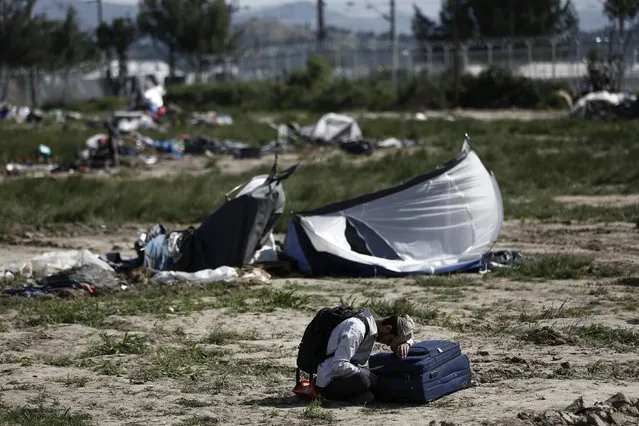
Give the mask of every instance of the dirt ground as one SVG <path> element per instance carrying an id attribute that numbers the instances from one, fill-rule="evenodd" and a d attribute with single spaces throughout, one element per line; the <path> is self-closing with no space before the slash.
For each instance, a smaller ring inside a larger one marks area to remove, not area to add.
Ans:
<path id="1" fill-rule="evenodd" d="M 610 345 L 595 346 L 578 343 L 537 344 L 516 338 L 523 327 L 522 315 L 553 311 L 558 315 L 539 316 L 534 325 L 554 327 L 589 324 L 639 331 L 639 289 L 635 280 L 587 279 L 522 281 L 474 276 L 466 282 L 451 281 L 451 287 L 421 285 L 413 279 L 367 280 L 274 279 L 268 286 L 272 289 L 295 289 L 299 294 L 309 296 L 313 308 L 353 297 L 362 300 L 370 296 L 390 301 L 405 296 L 424 308 L 439 310 L 456 319 L 457 325 L 418 325 L 416 339 L 457 339 L 471 360 L 474 372 L 473 386 L 425 406 L 372 405 L 368 407 L 350 407 L 328 404 L 324 408 L 312 407 L 292 396 L 296 347 L 313 310 L 275 308 L 272 312 L 237 312 L 226 309 L 206 309 L 181 315 L 168 312 L 161 316 L 149 314 L 114 316 L 114 327 L 95 328 L 77 324 L 52 324 L 24 327 L 14 312 L 0 312 L 0 402 L 12 407 L 38 403 L 90 414 L 95 425 L 243 424 L 428 424 L 432 421 L 469 425 L 483 424 L 526 425 L 517 415 L 527 410 L 563 409 L 579 396 L 601 402 L 617 392 L 639 398 L 639 367 L 636 350 L 621 350 Z M 179 376 L 139 381 L 131 373 L 144 363 L 144 355 L 102 355 L 87 358 L 86 351 L 100 342 L 99 332 L 122 337 L 126 331 L 151 338 L 149 357 L 158 356 L 164 348 L 174 344 L 176 334 L 185 345 L 203 341 L 207 334 L 224 328 L 237 337 L 216 345 L 199 344 L 219 355 L 252 367 L 267 366 L 270 372 L 221 382 L 213 366 L 204 387 L 188 388 L 191 378 Z M 547 224 L 531 221 L 507 221 L 496 249 L 520 250 L 526 253 L 584 253 L 594 255 L 598 262 L 620 264 L 639 271 L 639 231 L 632 224 Z M 26 234 L 0 243 L 0 266 L 51 250 L 85 248 L 99 253 L 116 249 L 126 253 L 145 226 L 130 225 L 122 228 L 76 229 L 72 235 Z M 110 361 L 122 368 L 117 374 L 102 374 L 95 366 Z M 499 327 L 511 328 L 512 333 L 495 331 Z M 68 362 L 52 362 L 61 357 Z"/>

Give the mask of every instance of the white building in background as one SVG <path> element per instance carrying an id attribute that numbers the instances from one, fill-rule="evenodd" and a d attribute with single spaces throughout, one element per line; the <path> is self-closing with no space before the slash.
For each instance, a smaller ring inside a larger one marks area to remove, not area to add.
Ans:
<path id="1" fill-rule="evenodd" d="M 127 72 L 129 77 L 144 77 L 148 75 L 153 75 L 162 83 L 170 73 L 168 63 L 164 61 L 152 60 L 129 60 L 127 63 Z M 87 80 L 96 80 L 104 78 L 106 69 L 98 69 L 83 75 L 83 78 Z M 116 79 L 119 75 L 119 62 L 116 60 L 112 60 L 109 65 L 111 75 Z M 185 75 L 182 71 L 176 70 L 176 75 Z"/>

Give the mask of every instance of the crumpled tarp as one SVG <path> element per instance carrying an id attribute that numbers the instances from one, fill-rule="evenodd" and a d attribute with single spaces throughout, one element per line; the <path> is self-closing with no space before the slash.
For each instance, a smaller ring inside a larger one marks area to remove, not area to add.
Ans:
<path id="1" fill-rule="evenodd" d="M 226 266 L 223 266 L 215 269 L 208 269 L 190 273 L 178 271 L 162 271 L 153 276 L 151 282 L 158 284 L 173 284 L 181 282 L 187 282 L 203 284 L 224 281 L 242 280 L 268 282 L 271 278 L 269 274 L 260 269 L 254 269 L 248 272 L 243 273 L 238 269 Z"/>
<path id="2" fill-rule="evenodd" d="M 87 265 L 94 265 L 106 271 L 114 272 L 113 268 L 107 263 L 100 259 L 99 256 L 85 249 L 86 250 L 53 251 L 37 256 L 26 262 L 14 262 L 8 265 L 4 269 L 4 276 L 10 276 L 19 275 L 27 277 L 46 277 L 57 273 L 63 271 Z"/>
<path id="3" fill-rule="evenodd" d="M 62 271 L 46 277 L 35 280 L 37 285 L 30 285 L 20 288 L 7 289 L 2 292 L 8 295 L 28 297 L 36 297 L 76 290 L 82 290 L 94 295 L 96 289 L 117 289 L 126 283 L 118 279 L 114 272 L 103 269 L 93 264 L 90 264 Z"/>

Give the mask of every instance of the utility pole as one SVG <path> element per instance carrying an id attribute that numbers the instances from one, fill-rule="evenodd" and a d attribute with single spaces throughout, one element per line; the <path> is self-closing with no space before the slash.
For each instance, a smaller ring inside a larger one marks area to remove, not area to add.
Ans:
<path id="1" fill-rule="evenodd" d="M 103 22 L 103 1 L 101 0 L 97 0 L 98 10 L 98 25 L 101 25 Z"/>
<path id="2" fill-rule="evenodd" d="M 317 0 L 317 39 L 319 50 L 323 52 L 324 50 L 324 45 L 326 33 L 325 34 L 324 11 L 324 0 Z"/>
<path id="3" fill-rule="evenodd" d="M 395 0 L 390 0 L 390 12 L 389 16 L 390 24 L 390 34 L 392 49 L 392 85 L 395 90 L 397 87 L 397 80 L 398 58 L 398 44 L 396 28 L 396 5 Z"/>
<path id="4" fill-rule="evenodd" d="M 453 0 L 454 4 L 453 19 L 453 36 L 454 50 L 453 63 L 454 85 L 454 105 L 456 108 L 459 104 L 460 80 L 460 49 L 459 30 L 458 26 L 459 22 L 460 4 L 460 0 Z"/>

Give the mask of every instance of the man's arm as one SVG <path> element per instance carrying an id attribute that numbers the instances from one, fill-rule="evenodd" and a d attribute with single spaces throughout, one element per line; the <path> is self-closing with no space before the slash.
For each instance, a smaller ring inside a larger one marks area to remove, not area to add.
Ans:
<path id="1" fill-rule="evenodd" d="M 369 370 L 364 368 L 358 367 L 350 362 L 356 353 L 358 348 L 363 341 L 365 336 L 365 330 L 361 330 L 357 323 L 354 323 L 346 327 L 340 336 L 337 349 L 331 361 L 331 369 L 336 377 L 342 377 L 357 373 L 361 373 L 367 376 L 370 374 Z"/>

